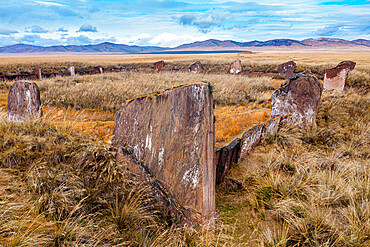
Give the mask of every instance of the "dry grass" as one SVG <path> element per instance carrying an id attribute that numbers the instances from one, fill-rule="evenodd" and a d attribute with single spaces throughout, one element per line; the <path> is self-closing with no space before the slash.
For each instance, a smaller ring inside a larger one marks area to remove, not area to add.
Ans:
<path id="1" fill-rule="evenodd" d="M 37 82 L 41 88 L 44 113 L 43 120 L 26 123 L 11 123 L 6 120 L 6 111 L 2 108 L 0 115 L 0 246 L 370 246 L 370 217 L 369 116 L 370 100 L 369 92 L 360 87 L 368 87 L 370 74 L 368 53 L 315 54 L 269 53 L 270 54 L 207 55 L 197 58 L 193 56 L 166 56 L 171 66 L 183 66 L 195 60 L 204 62 L 206 69 L 205 73 L 197 74 L 183 73 L 125 72 L 92 76 L 83 76 L 47 79 Z M 227 75 L 225 68 L 237 58 L 241 58 L 245 67 L 255 70 L 274 71 L 278 63 L 295 59 L 300 69 L 310 68 L 319 72 L 344 60 L 354 60 L 359 65 L 350 73 L 349 83 L 356 88 L 340 93 L 325 93 L 318 112 L 316 129 L 309 133 L 304 132 L 295 126 L 286 126 L 275 135 L 269 137 L 246 159 L 231 170 L 230 176 L 243 182 L 243 190 L 233 191 L 224 185 L 217 188 L 217 208 L 219 231 L 216 235 L 208 234 L 205 229 L 183 228 L 177 225 L 169 225 L 163 212 L 156 208 L 150 193 L 144 186 L 125 180 L 123 171 L 115 164 L 114 152 L 109 145 L 114 113 L 121 102 L 127 99 L 155 91 L 161 91 L 174 86 L 199 81 L 211 81 L 215 98 L 216 136 L 219 145 L 233 138 L 255 123 L 265 120 L 269 115 L 271 92 L 281 82 L 267 77 L 254 77 Z M 86 56 L 79 58 L 82 66 L 129 64 L 147 64 L 162 59 L 156 56 Z M 40 62 L 51 68 L 60 68 L 76 62 L 77 57 L 66 57 L 57 58 L 48 57 L 34 58 L 34 64 L 29 64 L 31 58 L 0 58 L 0 63 L 16 64 L 30 68 Z M 9 83 L 0 84 L 0 106 L 6 106 L 6 99 Z"/>

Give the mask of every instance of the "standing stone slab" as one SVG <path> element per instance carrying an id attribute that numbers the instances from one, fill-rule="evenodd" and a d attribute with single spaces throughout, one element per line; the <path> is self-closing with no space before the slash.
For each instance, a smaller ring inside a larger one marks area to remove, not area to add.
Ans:
<path id="1" fill-rule="evenodd" d="M 101 66 L 97 66 L 96 68 L 98 72 L 98 74 L 103 74 L 103 68 Z"/>
<path id="2" fill-rule="evenodd" d="M 164 61 L 162 60 L 160 61 L 158 61 L 154 63 L 154 70 L 158 72 L 162 71 L 162 70 L 165 65 Z"/>
<path id="3" fill-rule="evenodd" d="M 231 142 L 227 145 L 220 148 L 215 149 L 215 154 L 216 176 L 216 185 L 218 185 L 222 183 L 227 175 L 233 164 L 237 163 L 240 155 L 240 145 L 241 139 L 237 138 Z"/>
<path id="4" fill-rule="evenodd" d="M 340 63 L 334 68 L 325 70 L 324 83 L 324 89 L 327 90 L 334 90 L 343 91 L 349 72 L 355 68 L 356 63 L 351 61 L 344 61 Z"/>
<path id="5" fill-rule="evenodd" d="M 68 68 L 68 70 L 70 74 L 70 76 L 75 76 L 75 68 L 76 67 L 72 66 Z"/>
<path id="6" fill-rule="evenodd" d="M 290 61 L 279 65 L 278 67 L 278 71 L 279 75 L 285 78 L 288 78 L 294 75 L 294 72 L 296 67 L 296 63 L 294 61 Z"/>
<path id="7" fill-rule="evenodd" d="M 231 64 L 229 69 L 229 73 L 234 74 L 239 74 L 242 70 L 242 65 L 240 60 L 236 60 L 238 61 L 235 61 Z"/>
<path id="8" fill-rule="evenodd" d="M 196 62 L 189 67 L 189 71 L 192 72 L 197 73 L 202 71 L 202 65 L 200 61 L 198 61 Z"/>
<path id="9" fill-rule="evenodd" d="M 42 78 L 41 68 L 40 67 L 36 67 L 34 71 L 35 76 L 36 74 L 36 79 L 41 80 Z"/>
<path id="10" fill-rule="evenodd" d="M 322 83 L 313 75 L 308 71 L 297 74 L 290 78 L 284 83 L 283 83 L 281 88 L 277 89 L 272 95 L 272 106 L 271 117 L 273 118 L 290 114 L 289 118 L 291 121 L 299 123 L 300 126 L 305 127 L 310 127 L 314 125 L 319 103 L 323 89 Z"/>
<path id="11" fill-rule="evenodd" d="M 197 83 L 179 87 L 161 94 L 154 94 L 134 99 L 123 103 L 116 115 L 112 142 L 115 147 L 129 146 L 132 151 L 132 156 L 139 162 L 143 162 L 150 173 L 160 181 L 172 197 L 184 208 L 191 211 L 193 215 L 199 215 L 208 224 L 215 226 L 215 181 L 216 171 L 213 161 L 214 149 L 214 127 L 213 100 L 210 85 L 206 83 Z"/>
<path id="12" fill-rule="evenodd" d="M 31 83 L 27 81 L 18 81 L 11 85 L 7 101 L 8 107 L 8 119 L 12 121 L 20 121 L 37 118 L 42 116 L 42 113 L 39 89 L 35 83 Z"/>
<path id="13" fill-rule="evenodd" d="M 262 136 L 262 132 L 264 127 L 263 124 L 259 124 L 261 125 L 254 126 L 254 127 L 250 129 L 242 135 L 240 146 L 241 146 L 239 161 L 237 162 L 239 162 L 245 157 L 257 146 L 260 141 Z"/>

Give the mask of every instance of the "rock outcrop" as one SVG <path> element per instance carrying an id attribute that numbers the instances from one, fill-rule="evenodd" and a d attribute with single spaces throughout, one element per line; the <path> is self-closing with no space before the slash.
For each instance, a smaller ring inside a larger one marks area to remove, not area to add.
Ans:
<path id="1" fill-rule="evenodd" d="M 153 94 L 130 100 L 122 104 L 115 117 L 115 123 L 112 142 L 114 147 L 131 150 L 131 155 L 135 162 L 137 169 L 130 169 L 140 177 L 151 177 L 156 179 L 167 192 L 168 201 L 178 202 L 181 207 L 190 212 L 193 218 L 201 218 L 205 224 L 215 226 L 215 184 L 216 170 L 213 162 L 214 150 L 214 128 L 213 99 L 209 83 L 197 83 L 178 87 L 160 94 Z M 120 159 L 117 155 L 117 162 L 120 163 Z M 142 175 L 144 168 L 146 175 Z"/>
<path id="2" fill-rule="evenodd" d="M 323 89 L 322 83 L 309 71 L 305 71 L 290 78 L 281 85 L 283 86 L 272 93 L 272 104 L 271 117 L 283 116 L 289 114 L 290 114 L 289 120 L 296 122 L 301 126 L 310 128 L 314 125 L 319 103 Z"/>
<path id="3" fill-rule="evenodd" d="M 158 72 L 162 71 L 162 70 L 165 65 L 164 61 L 162 60 L 160 61 L 158 61 L 154 63 L 154 70 Z"/>
<path id="4" fill-rule="evenodd" d="M 231 64 L 229 69 L 229 73 L 234 74 L 239 74 L 242 70 L 242 65 L 240 60 L 237 60 L 235 61 Z"/>
<path id="5" fill-rule="evenodd" d="M 200 61 L 198 61 L 194 63 L 189 67 L 188 71 L 189 70 L 191 72 L 197 73 L 202 71 L 202 65 Z"/>
<path id="6" fill-rule="evenodd" d="M 324 83 L 324 90 L 332 90 L 343 91 L 349 72 L 355 68 L 356 63 L 351 61 L 344 61 L 340 63 L 334 68 L 325 70 Z"/>
<path id="7" fill-rule="evenodd" d="M 294 61 L 290 61 L 279 65 L 278 67 L 278 71 L 279 75 L 285 78 L 288 78 L 294 75 L 294 72 L 296 67 L 296 63 Z"/>
<path id="8" fill-rule="evenodd" d="M 21 121 L 33 119 L 41 117 L 42 113 L 39 89 L 35 83 L 31 83 L 27 81 L 18 81 L 11 85 L 7 101 L 8 107 L 8 119 L 12 121 Z"/>

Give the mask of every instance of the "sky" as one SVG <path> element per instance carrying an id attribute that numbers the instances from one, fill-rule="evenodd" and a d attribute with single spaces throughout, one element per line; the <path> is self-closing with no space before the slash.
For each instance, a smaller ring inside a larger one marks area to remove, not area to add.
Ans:
<path id="1" fill-rule="evenodd" d="M 357 39 L 370 39 L 370 0 L 350 0 L 346 1 L 330 0 L 288 0 L 272 1 L 264 0 L 252 1 L 232 0 L 228 1 L 218 0 L 204 1 L 182 0 L 68 0 L 24 0 L 20 1 L 0 0 L 0 46 L 10 45 L 20 43 L 40 46 L 63 45 L 79 45 L 109 42 L 132 45 L 174 47 L 181 44 L 210 39 L 243 41 L 279 39 L 294 39 L 299 40 L 322 37 L 352 40 Z"/>

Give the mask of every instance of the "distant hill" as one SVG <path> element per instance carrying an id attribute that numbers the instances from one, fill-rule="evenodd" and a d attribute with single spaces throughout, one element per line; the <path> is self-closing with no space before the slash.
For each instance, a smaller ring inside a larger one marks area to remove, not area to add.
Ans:
<path id="1" fill-rule="evenodd" d="M 186 44 L 181 45 L 174 48 L 170 48 L 154 46 L 141 46 L 110 43 L 108 42 L 92 45 L 64 45 L 43 47 L 23 44 L 19 44 L 1 47 L 0 48 L 0 53 L 38 53 L 49 52 L 47 53 L 64 52 L 91 53 L 109 52 L 129 54 L 148 53 L 153 53 L 166 51 L 197 50 L 207 50 L 211 49 L 216 50 L 243 50 L 247 48 L 259 47 L 308 48 L 335 48 L 370 47 L 370 40 L 360 39 L 350 41 L 341 39 L 319 38 L 317 39 L 307 39 L 300 41 L 289 39 L 277 39 L 265 41 L 259 41 L 239 42 L 231 40 L 227 40 L 223 41 L 214 39 Z"/>

